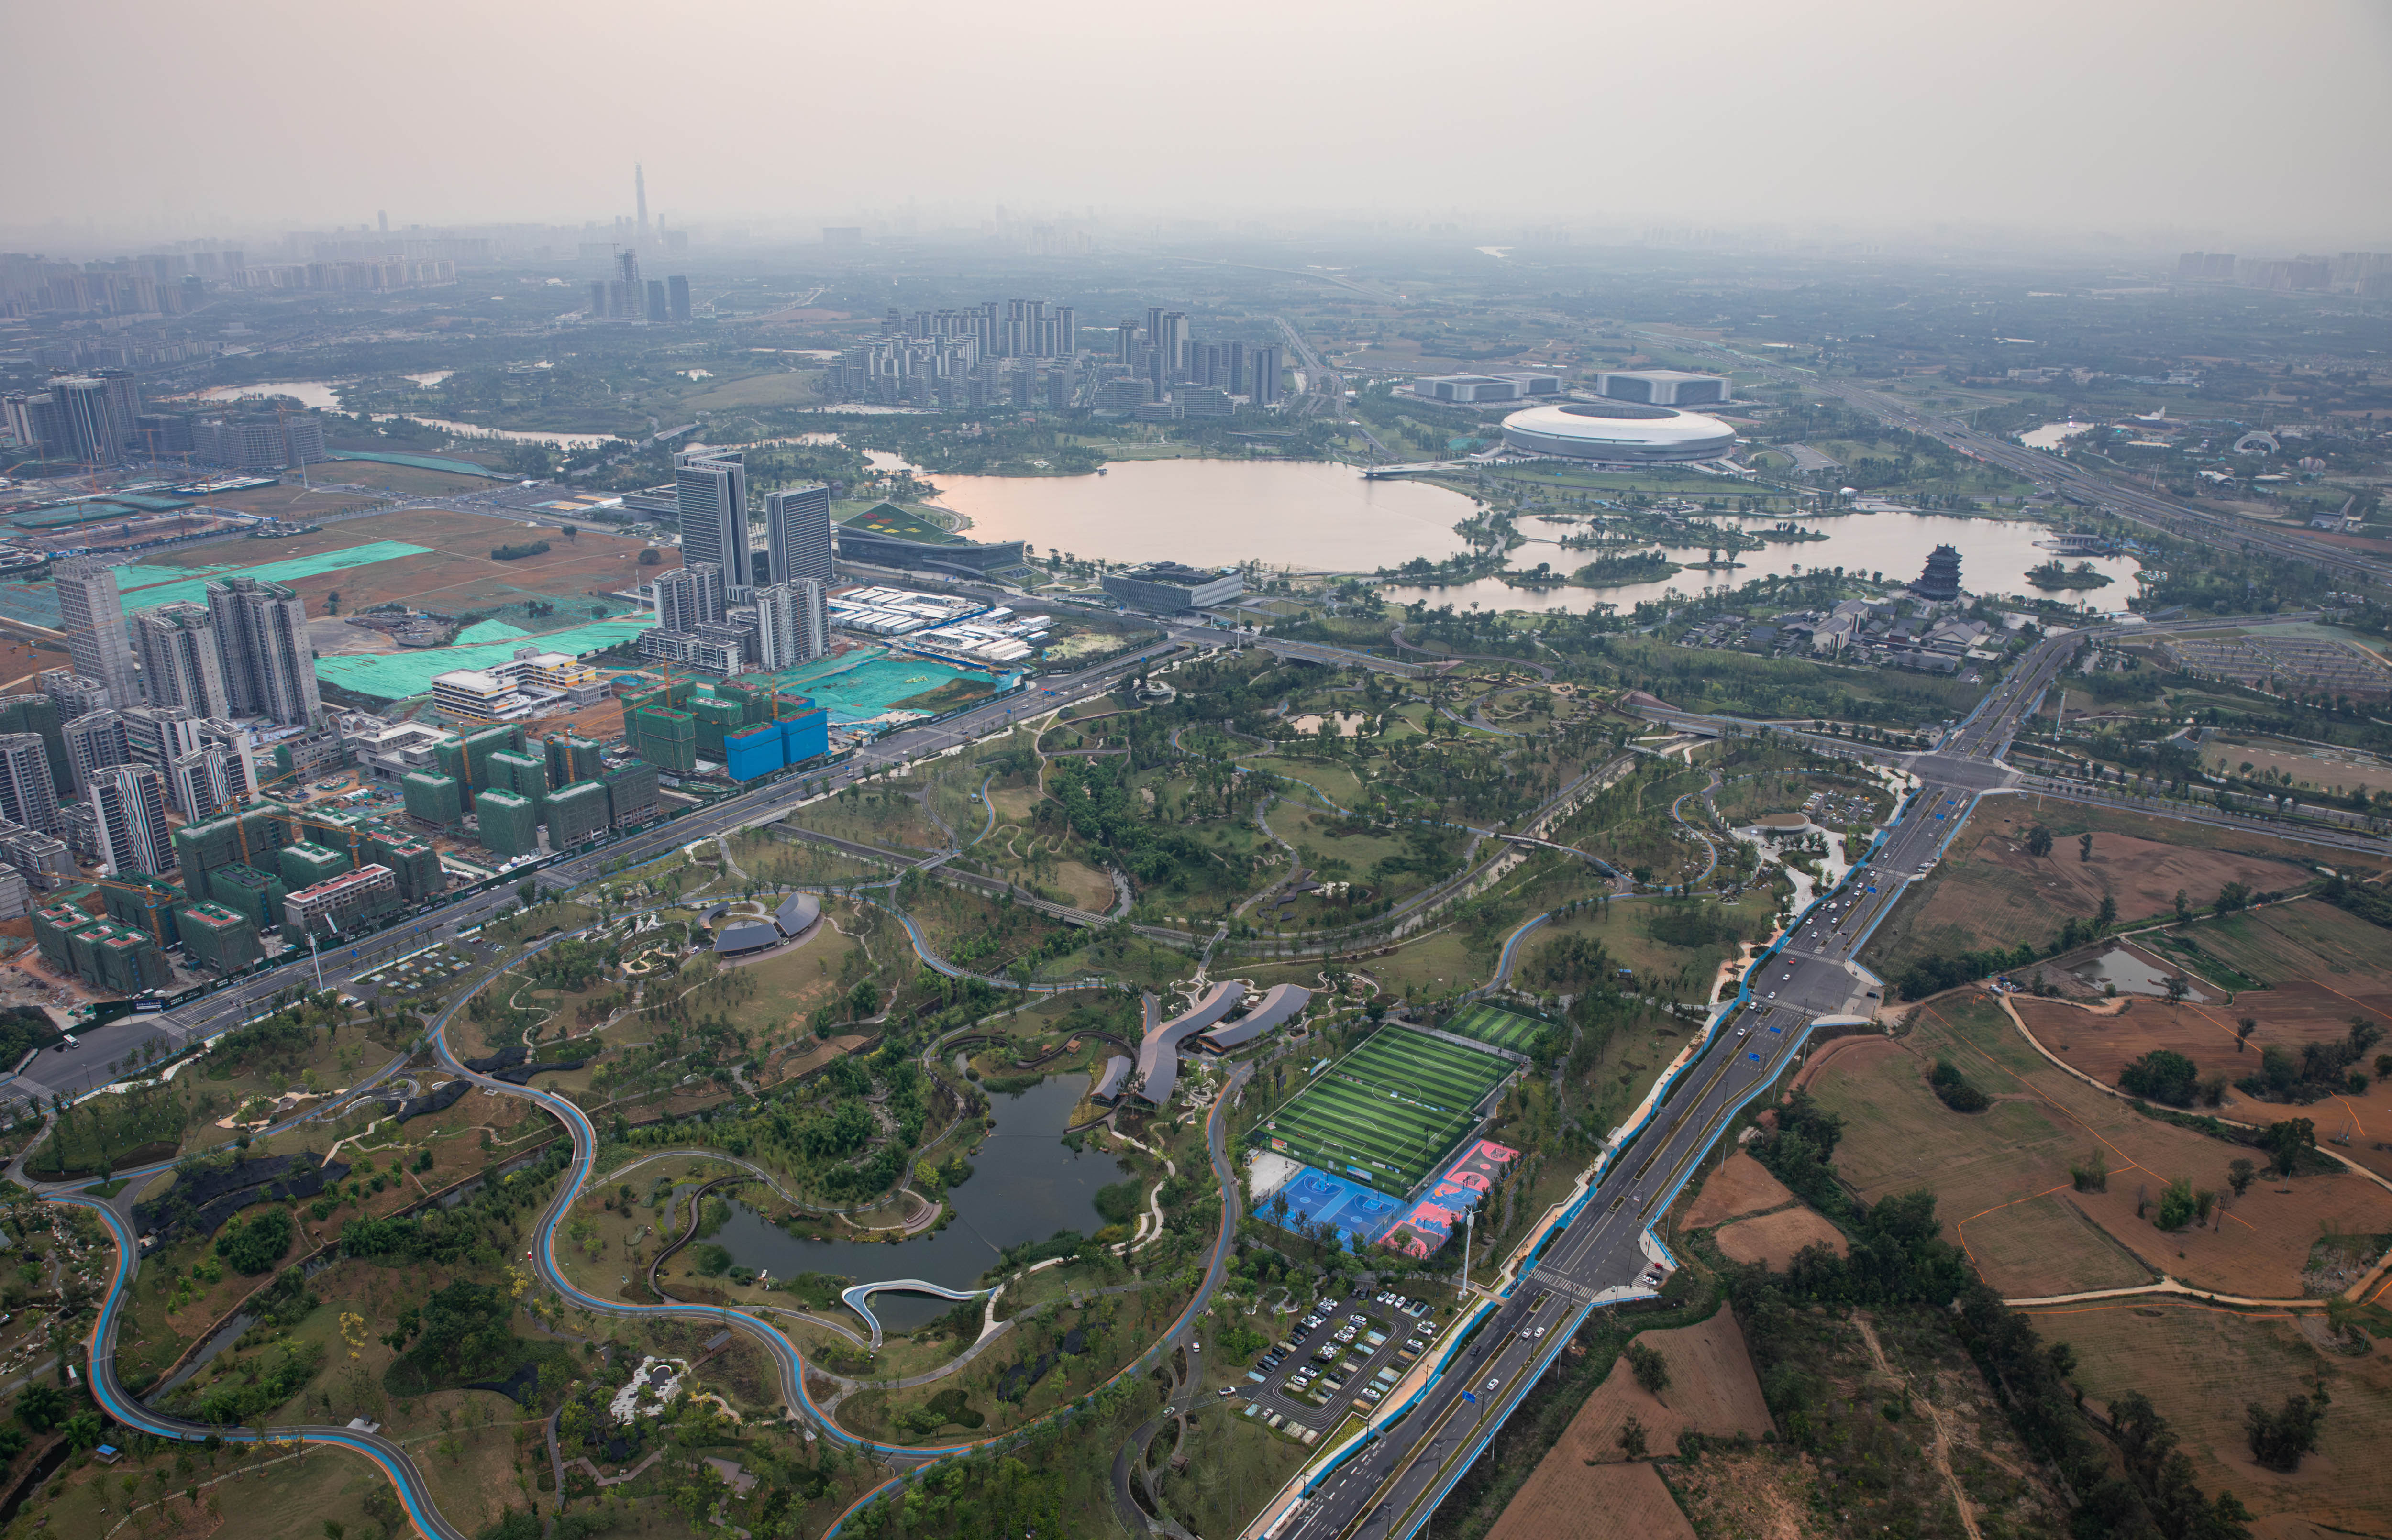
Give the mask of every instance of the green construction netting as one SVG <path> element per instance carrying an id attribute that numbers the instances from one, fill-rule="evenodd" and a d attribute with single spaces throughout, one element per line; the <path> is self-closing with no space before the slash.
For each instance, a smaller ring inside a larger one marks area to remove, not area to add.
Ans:
<path id="1" fill-rule="evenodd" d="M 997 681 L 988 674 L 959 668 L 912 655 L 897 656 L 878 648 L 864 648 L 777 674 L 743 675 L 748 681 L 812 698 L 829 710 L 832 722 L 842 725 L 870 720 L 903 702 L 927 693 L 959 679 L 995 688 Z"/>
<path id="2" fill-rule="evenodd" d="M 455 637 L 455 645 L 468 645 L 495 642 L 532 635 L 529 631 L 500 620 L 487 620 L 463 628 Z"/>
<path id="3" fill-rule="evenodd" d="M 488 479 L 513 481 L 518 479 L 514 475 L 475 462 L 436 457 L 386 452 L 332 451 L 329 458 L 341 461 L 370 461 L 476 476 Z"/>
<path id="4" fill-rule="evenodd" d="M 237 575 L 263 581 L 285 583 L 300 578 L 371 564 L 425 552 L 429 548 L 396 541 L 384 540 L 237 570 Z M 179 602 L 204 602 L 207 582 L 220 579 L 225 575 L 221 568 L 212 575 L 160 583 L 136 589 L 120 588 L 127 612 Z"/>
<path id="5" fill-rule="evenodd" d="M 318 658 L 317 668 L 319 679 L 364 695 L 384 700 L 399 700 L 429 692 L 434 676 L 454 669 L 482 667 L 510 659 L 526 640 L 519 638 L 491 642 L 387 654 L 346 654 Z M 655 622 L 652 617 L 640 616 L 596 622 L 529 639 L 543 651 L 583 656 L 633 640 Z"/>

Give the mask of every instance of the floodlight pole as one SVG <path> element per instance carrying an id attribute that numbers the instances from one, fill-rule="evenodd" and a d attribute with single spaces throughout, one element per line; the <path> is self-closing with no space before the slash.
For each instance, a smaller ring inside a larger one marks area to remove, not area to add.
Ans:
<path id="1" fill-rule="evenodd" d="M 1462 1259 L 1462 1282 L 1459 1298 L 1467 1298 L 1469 1291 L 1468 1276 L 1470 1265 L 1472 1240 L 1475 1225 L 1475 1208 L 1465 1210 L 1465 1242 Z"/>
<path id="2" fill-rule="evenodd" d="M 307 932 L 318 993 L 323 992 L 324 989 L 320 963 L 320 953 L 314 932 L 310 928 Z"/>

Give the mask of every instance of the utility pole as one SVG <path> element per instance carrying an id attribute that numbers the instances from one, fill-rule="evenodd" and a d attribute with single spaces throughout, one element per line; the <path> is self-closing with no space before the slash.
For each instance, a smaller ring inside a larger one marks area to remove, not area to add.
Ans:
<path id="1" fill-rule="evenodd" d="M 1467 1299 L 1469 1291 L 1469 1274 L 1471 1256 L 1472 1238 L 1475 1232 L 1475 1208 L 1465 1211 L 1465 1243 L 1462 1257 L 1462 1282 L 1459 1298 Z"/>

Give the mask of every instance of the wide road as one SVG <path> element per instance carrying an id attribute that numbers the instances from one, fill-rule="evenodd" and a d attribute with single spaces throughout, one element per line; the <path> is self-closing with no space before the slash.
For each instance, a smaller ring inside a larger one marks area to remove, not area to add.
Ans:
<path id="1" fill-rule="evenodd" d="M 1277 1540 L 1407 1536 L 1418 1532 L 1593 1308 L 1649 1293 L 1661 1250 L 1647 1232 L 1741 1106 L 1763 1091 L 1787 1067 L 1816 1022 L 1870 1018 L 1878 988 L 1852 959 L 1904 886 L 1930 869 L 1981 793 L 2005 783 L 2009 772 L 1993 760 L 2085 638 L 2071 632 L 2040 641 L 1938 748 L 1908 761 L 1922 783 L 1867 859 L 1811 905 L 1748 972 L 1737 1002 L 1711 1029 L 1701 1053 L 1677 1074 L 1664 1098 L 1522 1276 L 1511 1286 L 1410 1408 L 1311 1485 L 1267 1531 Z"/>

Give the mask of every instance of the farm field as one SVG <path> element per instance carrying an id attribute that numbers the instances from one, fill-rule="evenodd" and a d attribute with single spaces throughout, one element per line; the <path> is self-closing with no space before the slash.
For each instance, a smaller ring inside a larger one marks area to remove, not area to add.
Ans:
<path id="1" fill-rule="evenodd" d="M 2165 931 L 2159 944 L 2173 951 L 2178 944 L 2190 950 L 2178 953 L 2197 971 L 2211 958 L 2257 982 L 2271 987 L 2304 981 L 2350 997 L 2375 1011 L 2392 1011 L 2392 934 L 2322 900 L 2307 899 L 2270 905 Z"/>
<path id="2" fill-rule="evenodd" d="M 2291 888 L 2310 879 L 2317 850 L 2284 841 L 2154 819 L 2118 810 L 2029 797 L 2004 797 L 1981 802 L 1954 847 L 1919 891 L 1905 896 L 1871 941 L 1865 961 L 1879 972 L 1896 972 L 1930 955 L 2049 943 L 2065 917 L 2092 918 L 2105 896 L 2115 901 L 2122 924 L 2172 914 L 2178 890 L 2196 908 L 2205 908 L 2228 882 L 2239 882 L 2257 892 Z M 2052 833 L 2054 848 L 2040 859 L 2026 853 L 2024 835 L 2038 823 Z M 2094 834 L 2091 860 L 2079 860 L 2078 835 Z"/>
<path id="3" fill-rule="evenodd" d="M 1587 1534 L 1589 1516 L 1599 1514 L 1613 1532 L 1658 1540 L 1696 1540 L 1696 1533 L 1651 1462 L 1585 1464 L 1577 1459 L 1561 1459 L 1558 1449 L 1547 1456 L 1488 1534 L 1488 1540 L 1560 1540 Z"/>
<path id="4" fill-rule="evenodd" d="M 2047 1341 L 2068 1343 L 2078 1355 L 2074 1378 L 2091 1403 L 2107 1403 L 2132 1390 L 2147 1394 L 2170 1420 L 2204 1491 L 2231 1490 L 2259 1519 L 2253 1532 L 2272 1540 L 2306 1540 L 2320 1525 L 2343 1534 L 2382 1534 L 2392 1525 L 2392 1465 L 2383 1458 L 2386 1429 L 2392 1427 L 2392 1363 L 2381 1350 L 2355 1358 L 2321 1350 L 2315 1337 L 2321 1326 L 2267 1313 L 2236 1314 L 2196 1305 L 2139 1302 L 2029 1311 L 2030 1324 Z M 2252 1460 L 2244 1431 L 2244 1408 L 2254 1401 L 2279 1407 L 2286 1397 L 2317 1389 L 2320 1381 L 2331 1400 L 2320 1431 L 2319 1453 L 2305 1457 L 2292 1474 L 2266 1469 Z"/>
<path id="5" fill-rule="evenodd" d="M 1847 1255 L 1849 1246 L 1841 1233 L 1822 1216 L 1805 1207 L 1800 1206 L 1739 1220 L 1721 1228 L 1713 1239 L 1722 1254 L 1738 1262 L 1761 1263 L 1783 1273 L 1795 1256 L 1806 1247 L 1821 1243 L 1840 1256 Z"/>
<path id="6" fill-rule="evenodd" d="M 1481 1003 L 1474 1003 L 1443 1026 L 1442 1030 L 1525 1055 L 1543 1032 L 1547 1024 L 1529 1016 Z"/>
<path id="7" fill-rule="evenodd" d="M 1757 1439 L 1774 1428 L 1741 1328 L 1732 1310 L 1724 1306 L 1706 1321 L 1691 1326 L 1641 1333 L 1634 1340 L 1659 1352 L 1669 1365 L 1670 1383 L 1658 1397 L 1638 1386 L 1624 1354 L 1577 1414 L 1506 1511 L 1505 1523 L 1524 1503 L 1535 1513 L 1543 1501 L 1539 1494 L 1574 1483 L 1580 1471 L 1625 1460 L 1618 1435 L 1632 1416 L 1644 1428 L 1650 1448 L 1658 1453 L 1673 1451 L 1683 1431 L 1726 1438 L 1741 1433 Z"/>
<path id="8" fill-rule="evenodd" d="M 2306 1044 L 2343 1040 L 2348 1032 L 2353 1002 L 2320 986 L 2294 983 L 2273 990 L 2246 991 L 2230 1005 L 2170 1004 L 2137 999 L 2113 1014 L 2060 1002 L 2016 997 L 2012 1006 L 2039 1041 L 2063 1061 L 2102 1083 L 2114 1085 L 2126 1066 L 2154 1049 L 2177 1052 L 2192 1060 L 2202 1080 L 2222 1075 L 2230 1082 L 2256 1072 L 2263 1051 L 2272 1043 L 2298 1055 Z M 2392 1132 L 2392 1081 L 2372 1078 L 2364 1093 L 2343 1092 L 2314 1103 L 2293 1106 L 2258 1100 L 2239 1090 L 2229 1090 L 2218 1114 L 2242 1122 L 2264 1123 L 2294 1115 L 2312 1119 L 2320 1139 L 2335 1141 L 2335 1149 L 2371 1170 L 2392 1178 L 2392 1152 L 2377 1147 Z M 2239 1021 L 2246 1016 L 2257 1023 L 2245 1047 L 2237 1052 Z"/>
<path id="9" fill-rule="evenodd" d="M 2158 1196 L 2173 1179 L 2227 1195 L 2227 1164 L 2246 1149 L 2140 1115 L 2126 1104 L 2083 1084 L 2034 1052 L 1993 1001 L 1975 996 L 1920 1006 L 1904 1042 L 1838 1054 L 1811 1081 L 1812 1094 L 1846 1125 L 1837 1166 L 1865 1201 L 1922 1188 L 1934 1191 L 1945 1236 L 1962 1247 L 1987 1283 L 2008 1298 L 2031 1298 L 2150 1282 L 2164 1274 L 2196 1288 L 2267 1299 L 2299 1297 L 2309 1251 L 2324 1226 L 2361 1235 L 2392 1234 L 2392 1193 L 2351 1174 L 2256 1182 L 2242 1197 L 2223 1197 L 2207 1223 L 2165 1233 L 2155 1223 Z M 1964 1115 L 1944 1106 L 1927 1086 L 1927 1070 L 1946 1057 L 1994 1101 L 1985 1111 Z M 2099 1167 L 2106 1188 L 2077 1191 L 2071 1166 Z"/>
<path id="10" fill-rule="evenodd" d="M 1424 1179 L 1475 1122 L 1475 1108 L 1514 1070 L 1509 1062 L 1400 1029 L 1387 1027 L 1374 1035 L 1268 1119 L 1254 1135 L 1277 1150 L 1339 1174 L 1353 1174 L 1384 1192 L 1404 1196 Z"/>

